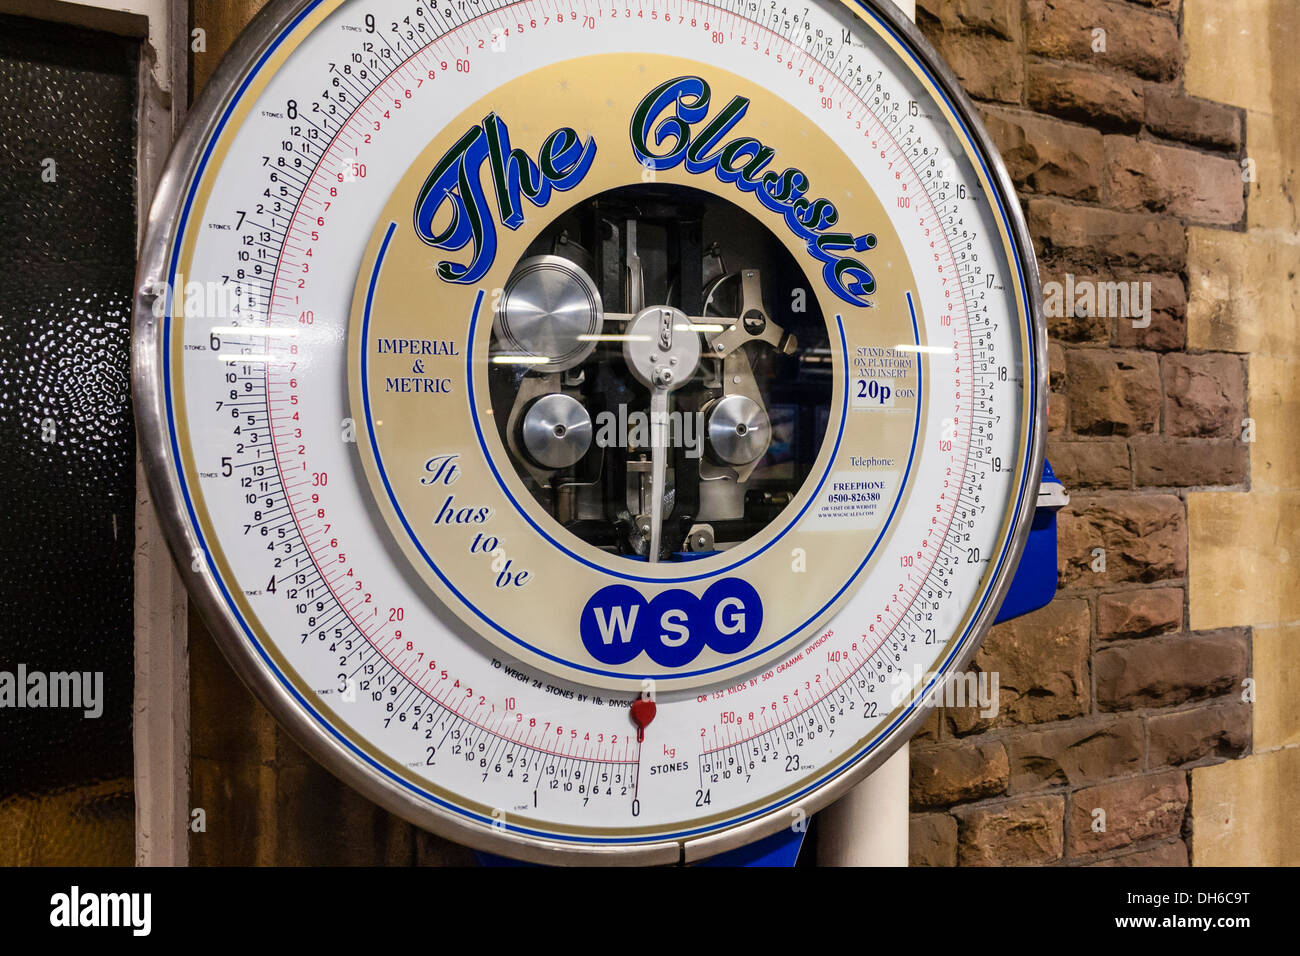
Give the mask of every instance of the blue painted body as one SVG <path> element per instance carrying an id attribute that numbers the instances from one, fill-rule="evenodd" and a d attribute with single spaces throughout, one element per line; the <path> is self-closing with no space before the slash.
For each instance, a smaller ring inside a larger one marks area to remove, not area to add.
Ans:
<path id="1" fill-rule="evenodd" d="M 806 826 L 799 831 L 788 828 L 742 847 L 716 855 L 695 865 L 707 867 L 794 867 L 804 839 Z M 480 865 L 488 867 L 527 867 L 541 865 L 528 863 L 489 853 L 476 851 L 475 855 Z"/>
<path id="2" fill-rule="evenodd" d="M 1040 506 L 1036 510 L 1028 539 L 1004 601 L 995 619 L 996 624 L 1031 612 L 1047 605 L 1052 599 L 1057 589 L 1057 513 L 1059 506 Z M 1055 483 L 1056 479 L 1049 463 L 1044 461 L 1042 483 Z"/>
<path id="3" fill-rule="evenodd" d="M 745 846 L 719 854 L 697 864 L 704 867 L 794 867 L 802 845 L 807 825 L 801 831 L 787 828 Z"/>

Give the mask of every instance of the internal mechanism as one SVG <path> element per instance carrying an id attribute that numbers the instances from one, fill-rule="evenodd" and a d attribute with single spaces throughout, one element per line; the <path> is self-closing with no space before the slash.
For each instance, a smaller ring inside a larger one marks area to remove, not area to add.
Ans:
<path id="1" fill-rule="evenodd" d="M 647 185 L 606 192 L 566 212 L 529 246 L 497 299 L 489 376 L 493 413 L 512 464 L 534 499 L 573 535 L 611 553 L 652 561 L 694 559 L 736 546 L 769 525 L 792 502 L 817 456 L 827 424 L 832 378 L 826 326 L 808 282 L 788 250 L 752 216 L 714 195 L 679 187 Z"/>

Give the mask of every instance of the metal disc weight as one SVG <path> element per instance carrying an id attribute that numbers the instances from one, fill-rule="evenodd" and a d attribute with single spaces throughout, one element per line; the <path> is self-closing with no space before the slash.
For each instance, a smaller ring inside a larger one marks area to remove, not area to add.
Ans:
<path id="1" fill-rule="evenodd" d="M 592 421 L 588 412 L 577 399 L 562 393 L 552 393 L 536 400 L 524 415 L 521 426 L 523 445 L 529 456 L 541 467 L 553 469 L 567 468 L 577 463 L 589 449 L 592 439 Z"/>
<path id="2" fill-rule="evenodd" d="M 771 440 L 770 420 L 760 405 L 747 396 L 734 394 L 716 400 L 707 409 L 707 438 L 710 455 L 721 463 L 729 465 L 746 465 L 756 460 L 766 452 Z"/>
<path id="3" fill-rule="evenodd" d="M 502 293 L 496 317 L 496 329 L 505 355 L 547 360 L 529 363 L 529 368 L 544 372 L 561 372 L 580 365 L 595 349 L 603 322 L 603 309 L 599 292 L 588 275 L 573 262 L 558 256 L 544 255 L 525 259 L 513 272 Z"/>

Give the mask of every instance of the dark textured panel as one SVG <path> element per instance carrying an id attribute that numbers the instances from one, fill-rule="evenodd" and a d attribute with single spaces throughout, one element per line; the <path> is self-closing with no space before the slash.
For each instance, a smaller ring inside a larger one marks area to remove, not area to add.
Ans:
<path id="1" fill-rule="evenodd" d="M 129 315 L 135 256 L 135 127 L 138 42 L 56 25 L 0 16 L 0 670 L 103 671 L 105 711 L 98 720 L 84 719 L 80 711 L 0 709 L 0 798 L 131 776 L 132 576 L 135 441 L 129 394 Z M 53 160 L 54 182 L 42 177 Z"/>

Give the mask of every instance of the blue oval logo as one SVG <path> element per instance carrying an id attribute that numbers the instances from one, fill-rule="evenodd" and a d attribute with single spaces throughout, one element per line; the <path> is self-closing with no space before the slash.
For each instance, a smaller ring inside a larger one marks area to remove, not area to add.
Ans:
<path id="1" fill-rule="evenodd" d="M 739 654 L 753 644 L 761 629 L 763 617 L 762 601 L 751 584 L 736 577 L 715 581 L 700 597 L 680 588 L 665 590 L 648 601 L 637 589 L 618 583 L 601 588 L 588 600 L 580 616 L 580 634 L 583 645 L 594 659 L 606 665 L 626 664 L 643 652 L 662 668 L 678 668 L 693 662 L 706 646 L 723 655 Z"/>

